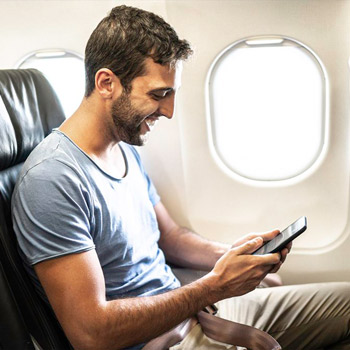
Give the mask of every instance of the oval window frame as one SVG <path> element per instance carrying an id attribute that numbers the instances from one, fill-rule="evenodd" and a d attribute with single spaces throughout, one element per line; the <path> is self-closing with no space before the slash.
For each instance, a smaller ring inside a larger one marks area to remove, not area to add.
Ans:
<path id="1" fill-rule="evenodd" d="M 205 89 L 206 112 L 207 128 L 210 151 L 217 165 L 228 175 L 238 181 L 252 185 L 259 186 L 283 186 L 287 183 L 295 183 L 301 181 L 315 172 L 318 167 L 322 164 L 329 147 L 329 81 L 327 72 L 321 60 L 313 50 L 305 44 L 298 40 L 287 36 L 277 35 L 262 35 L 260 36 L 250 36 L 236 41 L 229 45 L 216 56 L 207 73 Z M 218 63 L 233 49 L 245 46 L 247 47 L 260 46 L 270 46 L 283 45 L 296 46 L 304 50 L 314 61 L 321 75 L 322 84 L 321 88 L 322 92 L 321 121 L 321 141 L 318 147 L 318 151 L 314 158 L 310 161 L 309 165 L 300 171 L 289 176 L 279 179 L 261 179 L 246 176 L 226 162 L 220 151 L 217 141 L 217 137 L 215 127 L 215 112 L 213 107 L 214 103 L 212 102 L 213 96 L 211 91 L 213 79 Z"/>

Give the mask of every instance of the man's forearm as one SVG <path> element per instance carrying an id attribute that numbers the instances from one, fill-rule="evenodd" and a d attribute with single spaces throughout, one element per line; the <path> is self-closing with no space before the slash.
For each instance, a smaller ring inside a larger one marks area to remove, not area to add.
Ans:
<path id="1" fill-rule="evenodd" d="M 200 279 L 190 284 L 172 291 L 155 296 L 120 299 L 106 302 L 106 295 L 105 284 L 102 270 L 98 264 L 98 257 L 94 250 L 77 254 L 71 254 L 55 259 L 50 259 L 35 265 L 35 270 L 41 282 L 58 319 L 74 348 L 78 350 L 107 350 L 120 349 L 127 346 L 144 342 L 155 337 L 177 325 L 187 318 L 195 314 L 206 306 L 220 300 L 244 294 L 254 289 L 269 271 L 280 264 L 280 254 L 269 254 L 262 256 L 255 256 L 250 254 L 262 245 L 262 237 L 248 242 L 242 245 L 231 249 L 217 261 L 213 270 Z"/>
<path id="2" fill-rule="evenodd" d="M 176 226 L 169 232 L 162 236 L 159 242 L 159 246 L 164 252 L 168 261 L 180 266 L 210 271 L 213 268 L 217 260 L 230 248 L 230 245 L 212 241 L 206 239 L 186 228 Z"/>
<path id="3" fill-rule="evenodd" d="M 98 309 L 85 311 L 89 318 L 90 328 L 86 328 L 87 333 L 82 335 L 80 339 L 81 343 L 73 344 L 77 350 L 87 350 L 92 349 L 96 350 L 103 349 L 113 350 L 148 341 L 167 331 L 180 323 L 184 320 L 194 315 L 206 306 L 217 301 L 217 297 L 210 286 L 213 278 L 209 276 L 205 277 L 191 284 L 169 292 L 155 296 L 120 299 L 103 302 Z"/>

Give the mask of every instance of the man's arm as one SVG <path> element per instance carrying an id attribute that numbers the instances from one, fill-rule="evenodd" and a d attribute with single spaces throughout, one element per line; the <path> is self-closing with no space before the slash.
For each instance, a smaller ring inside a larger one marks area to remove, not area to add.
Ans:
<path id="1" fill-rule="evenodd" d="M 219 258 L 230 249 L 230 245 L 229 245 L 208 240 L 184 227 L 177 225 L 169 214 L 162 202 L 160 202 L 154 206 L 161 235 L 159 245 L 163 251 L 168 261 L 182 267 L 188 267 L 196 269 L 208 271 L 212 269 Z"/>
<path id="2" fill-rule="evenodd" d="M 163 204 L 160 201 L 155 207 L 156 216 L 161 234 L 159 245 L 163 251 L 168 261 L 179 266 L 208 271 L 212 269 L 219 258 L 232 247 L 238 246 L 257 237 L 261 237 L 264 242 L 271 240 L 281 231 L 277 230 L 263 233 L 253 233 L 246 235 L 232 244 L 232 246 L 217 242 L 208 240 L 186 228 L 176 224 Z M 281 261 L 283 262 L 291 248 L 291 243 L 286 250 L 281 252 Z M 270 272 L 276 272 L 279 267 Z"/>
<path id="3" fill-rule="evenodd" d="M 78 350 L 120 349 L 127 346 L 145 342 L 165 332 L 208 305 L 229 297 L 241 295 L 254 289 L 269 271 L 279 264 L 280 260 L 279 254 L 271 254 L 263 256 L 254 256 L 248 255 L 262 245 L 262 239 L 258 238 L 226 252 L 217 262 L 213 270 L 202 278 L 190 284 L 172 291 L 155 296 L 130 298 L 107 301 L 105 294 L 105 283 L 102 270 L 95 249 L 82 253 L 72 254 L 44 261 L 35 265 L 35 270 L 61 325 L 74 348 Z"/>

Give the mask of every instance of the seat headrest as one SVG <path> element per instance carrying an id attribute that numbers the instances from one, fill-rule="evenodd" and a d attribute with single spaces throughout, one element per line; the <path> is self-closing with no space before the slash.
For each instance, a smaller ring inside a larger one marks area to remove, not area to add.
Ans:
<path id="1" fill-rule="evenodd" d="M 53 89 L 41 72 L 35 69 L 15 69 L 11 70 L 0 70 L 0 170 L 8 168 L 24 161 L 28 155 L 41 140 L 50 133 L 53 128 L 59 126 L 65 119 L 64 113 L 60 103 Z"/>

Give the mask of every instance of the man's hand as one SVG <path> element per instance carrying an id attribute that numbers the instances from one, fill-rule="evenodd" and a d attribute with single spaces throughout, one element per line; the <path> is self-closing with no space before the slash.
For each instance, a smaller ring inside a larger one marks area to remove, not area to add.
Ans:
<path id="1" fill-rule="evenodd" d="M 245 243 L 258 237 L 261 237 L 263 240 L 263 244 L 271 240 L 277 236 L 280 232 L 281 231 L 276 229 L 272 231 L 268 231 L 260 233 L 251 233 L 247 234 L 234 242 L 231 248 L 239 246 Z M 292 246 L 292 242 L 291 242 L 280 252 L 281 256 L 281 264 L 279 264 L 278 269 L 275 271 L 270 271 L 273 272 L 277 272 L 277 271 L 281 265 L 285 260 L 287 255 L 291 250 Z"/>
<path id="2" fill-rule="evenodd" d="M 246 236 L 239 241 L 226 253 L 217 261 L 213 270 L 207 275 L 214 278 L 214 284 L 218 290 L 218 300 L 231 297 L 242 295 L 254 290 L 268 273 L 276 272 L 280 267 L 288 252 L 288 248 L 286 248 L 280 253 L 269 254 L 256 256 L 251 254 L 264 244 L 264 239 L 269 240 L 276 236 L 280 232 L 277 230 L 271 232 L 262 234 L 254 234 Z M 252 240 L 247 237 L 253 237 L 256 235 Z M 236 245 L 241 242 L 243 244 Z"/>
<path id="3" fill-rule="evenodd" d="M 258 237 L 260 237 L 262 238 L 264 243 L 271 240 L 272 239 L 277 236 L 280 232 L 279 230 L 275 229 L 275 230 L 258 233 L 250 233 L 245 235 L 237 240 L 233 243 L 232 247 L 236 247 L 241 245 L 244 243 L 254 239 Z"/>

